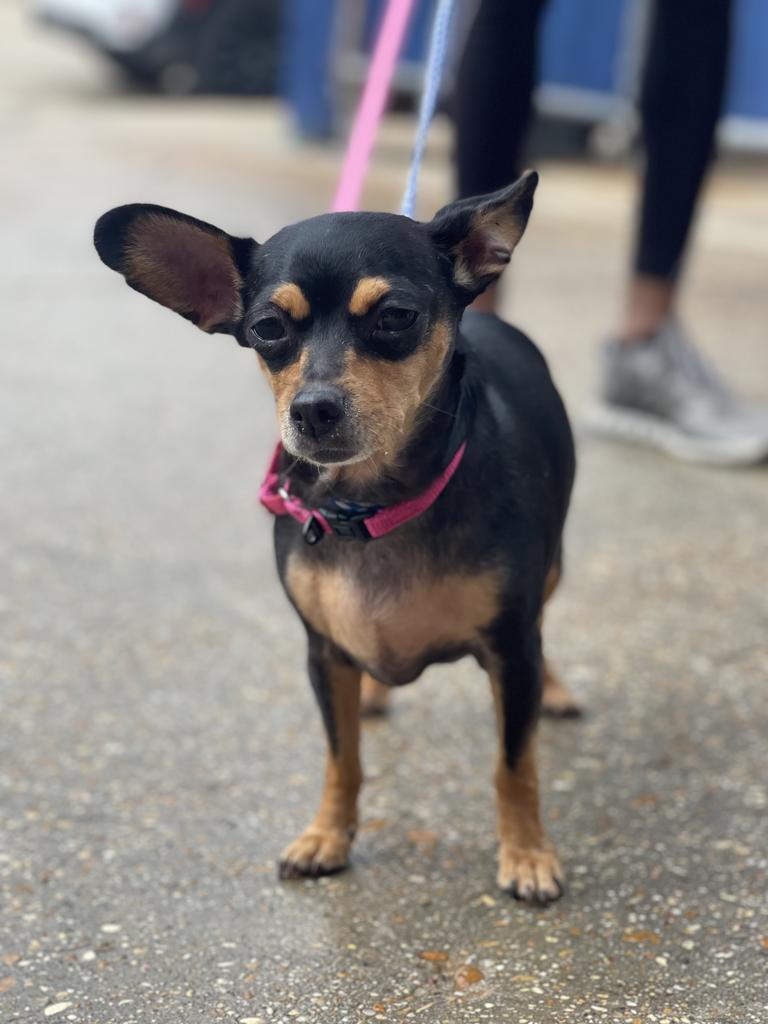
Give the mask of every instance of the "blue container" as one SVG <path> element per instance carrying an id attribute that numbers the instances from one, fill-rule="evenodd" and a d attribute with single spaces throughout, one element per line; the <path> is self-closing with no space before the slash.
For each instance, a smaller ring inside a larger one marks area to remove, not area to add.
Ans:
<path id="1" fill-rule="evenodd" d="M 422 61 L 427 50 L 432 15 L 435 5 L 434 0 L 418 0 L 414 8 L 406 35 L 402 55 L 406 60 Z M 386 4 L 386 0 L 368 0 L 365 21 L 365 46 L 368 51 L 372 49 L 378 27 L 380 23 Z"/>
<path id="2" fill-rule="evenodd" d="M 330 67 L 335 8 L 335 0 L 284 0 L 281 32 L 281 92 L 295 111 L 299 133 L 307 138 L 325 138 L 331 136 L 333 129 L 333 112 Z"/>
<path id="3" fill-rule="evenodd" d="M 631 0 L 551 0 L 545 13 L 541 44 L 541 82 L 612 94 L 619 89 L 618 56 L 623 28 Z"/>
<path id="4" fill-rule="evenodd" d="M 627 20 L 631 16 L 634 0 L 551 0 L 544 19 L 541 47 L 541 83 L 545 86 L 556 86 L 607 99 L 619 96 L 626 86 L 626 67 L 621 67 Z M 335 0 L 284 0 L 283 71 L 284 93 L 296 112 L 300 133 L 315 137 L 329 136 L 334 128 L 330 66 L 332 55 Z M 725 113 L 768 121 L 768 0 L 736 0 L 731 77 Z M 418 0 L 407 36 L 403 57 L 414 62 L 424 58 L 435 0 Z M 386 0 L 367 0 L 365 27 L 367 48 L 371 47 Z M 666 4 L 677 0 L 655 0 Z"/>
<path id="5" fill-rule="evenodd" d="M 764 0 L 738 0 L 735 9 L 735 20 L 733 28 L 733 49 L 731 60 L 730 80 L 726 103 L 726 113 L 742 117 L 768 119 L 768 3 Z"/>

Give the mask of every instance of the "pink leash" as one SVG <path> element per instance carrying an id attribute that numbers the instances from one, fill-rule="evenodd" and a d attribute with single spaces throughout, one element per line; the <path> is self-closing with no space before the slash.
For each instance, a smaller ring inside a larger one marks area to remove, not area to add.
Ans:
<path id="1" fill-rule="evenodd" d="M 332 207 L 332 212 L 353 211 L 357 209 L 363 182 L 370 159 L 378 127 L 382 117 L 390 86 L 413 6 L 413 0 L 389 0 L 376 43 L 367 80 L 346 150 L 343 167 Z"/>

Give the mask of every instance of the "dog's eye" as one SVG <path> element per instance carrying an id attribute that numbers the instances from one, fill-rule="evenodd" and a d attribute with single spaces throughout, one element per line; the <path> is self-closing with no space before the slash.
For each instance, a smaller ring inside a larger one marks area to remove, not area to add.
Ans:
<path id="1" fill-rule="evenodd" d="M 418 316 L 418 311 L 400 307 L 389 307 L 382 311 L 377 321 L 375 330 L 390 333 L 399 333 L 404 331 L 413 326 Z"/>
<path id="2" fill-rule="evenodd" d="M 256 321 L 250 328 L 251 333 L 260 340 L 269 342 L 281 340 L 285 335 L 285 328 L 283 323 L 278 316 L 265 316 Z"/>

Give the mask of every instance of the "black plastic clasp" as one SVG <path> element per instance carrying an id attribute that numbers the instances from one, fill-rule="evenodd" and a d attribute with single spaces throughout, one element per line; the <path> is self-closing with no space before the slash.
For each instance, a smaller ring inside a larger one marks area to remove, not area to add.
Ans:
<path id="1" fill-rule="evenodd" d="M 314 515 L 310 515 L 304 523 L 302 529 L 302 535 L 304 540 L 308 545 L 313 546 L 323 539 L 325 532 L 319 520 Z"/>
<path id="2" fill-rule="evenodd" d="M 319 516 L 328 524 L 332 533 L 341 539 L 367 541 L 372 539 L 364 521 L 379 508 L 372 506 L 358 509 L 352 507 L 320 508 L 317 515 L 311 513 L 304 523 L 302 529 L 302 535 L 305 542 L 312 546 L 320 542 L 326 534 Z"/>
<path id="3" fill-rule="evenodd" d="M 363 520 L 351 520 L 337 519 L 328 521 L 334 534 L 343 539 L 355 539 L 365 541 L 370 540 L 371 536 Z"/>
<path id="4" fill-rule="evenodd" d="M 350 539 L 366 541 L 372 539 L 364 520 L 371 514 L 369 509 L 359 511 L 347 510 L 338 508 L 330 509 L 324 508 L 320 510 L 330 527 L 334 535 L 342 539 Z"/>

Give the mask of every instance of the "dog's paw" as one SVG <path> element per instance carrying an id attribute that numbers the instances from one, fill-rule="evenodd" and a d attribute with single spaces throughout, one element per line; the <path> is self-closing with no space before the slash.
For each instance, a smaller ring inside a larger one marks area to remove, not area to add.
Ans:
<path id="1" fill-rule="evenodd" d="M 308 877 L 315 878 L 336 873 L 342 870 L 347 866 L 351 840 L 348 830 L 323 830 L 310 827 L 284 850 L 279 862 L 279 878 L 284 880 Z"/>
<path id="2" fill-rule="evenodd" d="M 522 849 L 502 846 L 499 852 L 499 868 L 497 876 L 497 882 L 500 888 L 518 900 L 545 905 L 560 898 L 564 891 L 564 874 L 556 855 L 552 850 Z"/>
<path id="3" fill-rule="evenodd" d="M 583 713 L 583 708 L 581 704 L 568 688 L 558 680 L 549 680 L 545 685 L 542 696 L 542 703 L 541 710 L 543 715 L 555 718 L 571 718 L 580 717 Z"/>
<path id="4" fill-rule="evenodd" d="M 365 718 L 379 718 L 385 716 L 389 713 L 389 704 L 391 693 L 390 688 L 379 682 L 366 673 L 362 677 L 361 700 L 361 716 Z"/>

